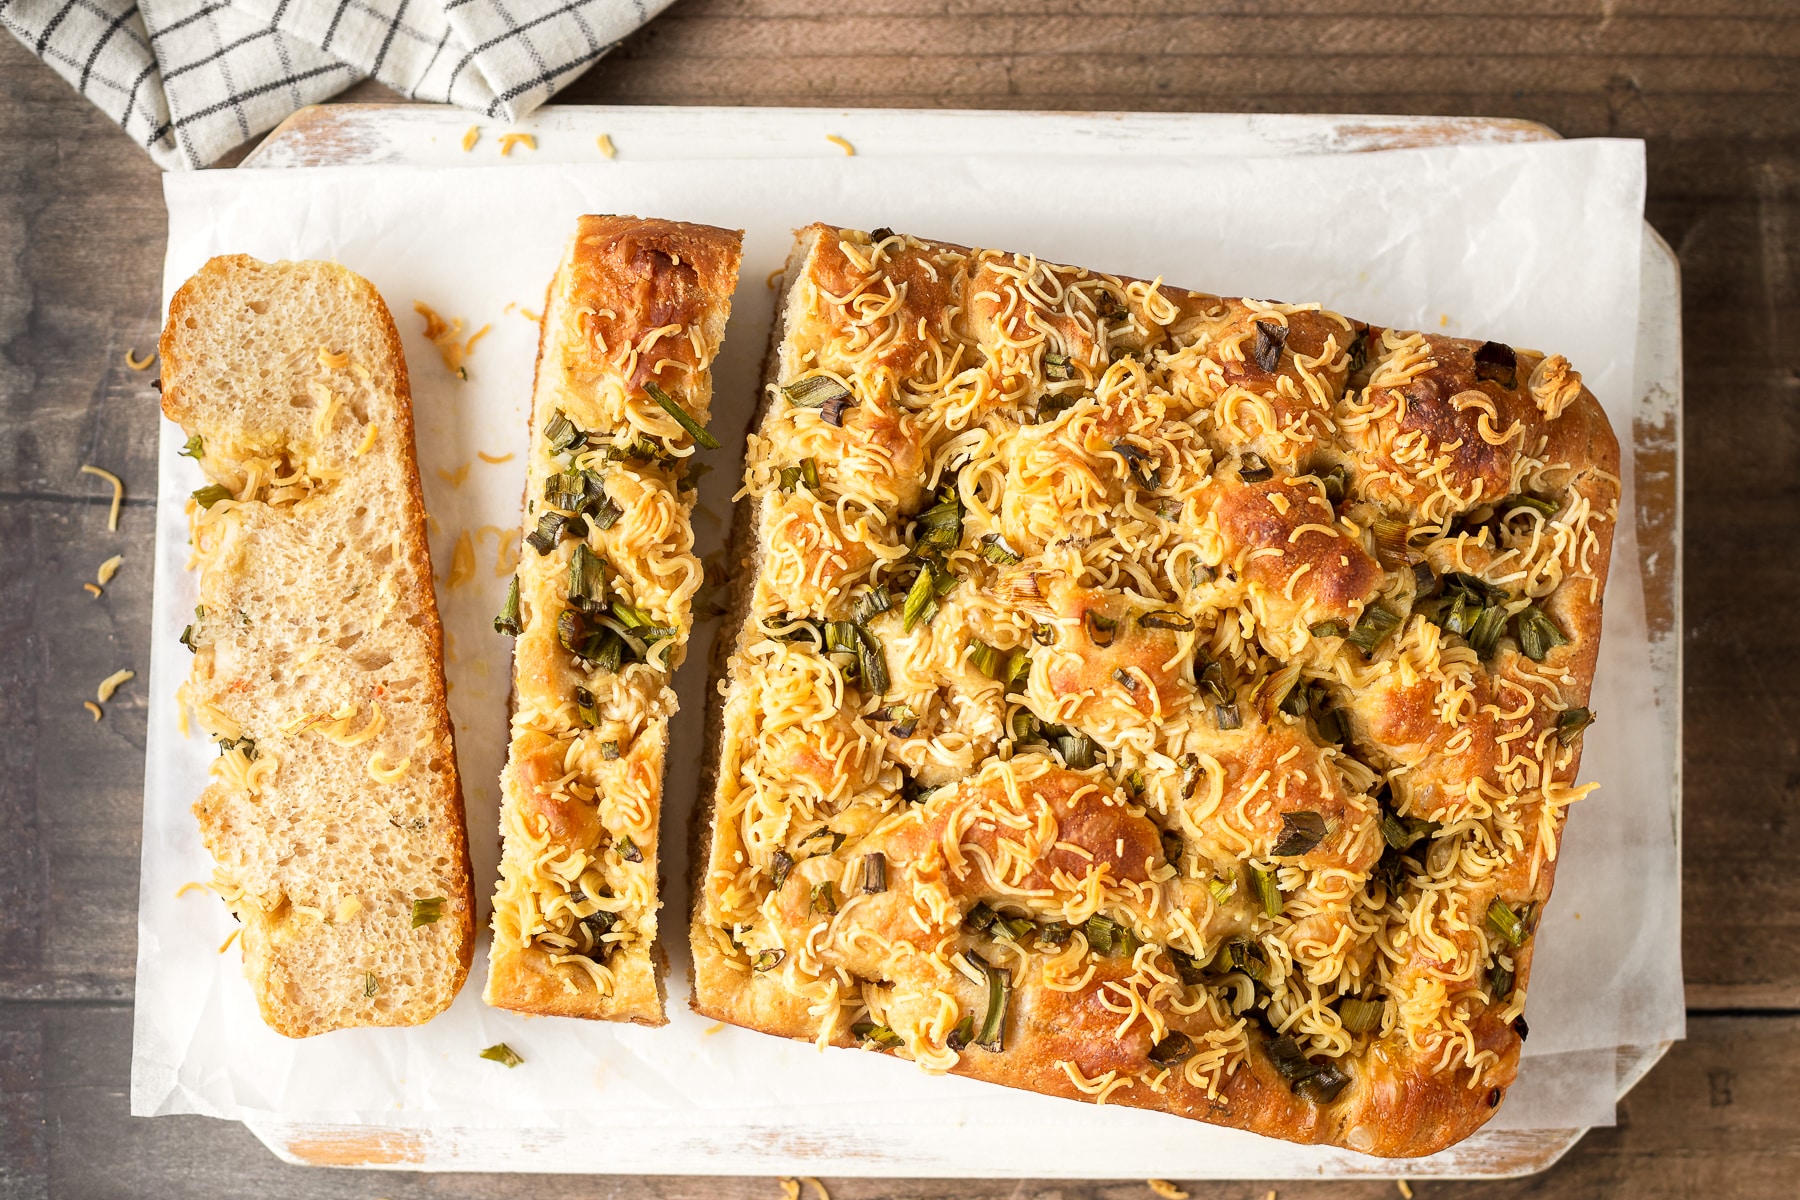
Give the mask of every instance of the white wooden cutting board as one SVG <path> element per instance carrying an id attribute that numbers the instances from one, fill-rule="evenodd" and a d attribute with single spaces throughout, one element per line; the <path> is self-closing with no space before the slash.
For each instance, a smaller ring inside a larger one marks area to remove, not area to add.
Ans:
<path id="1" fill-rule="evenodd" d="M 477 121 L 459 110 L 423 105 L 337 105 L 303 109 L 275 131 L 238 169 L 388 164 L 438 167 L 493 166 L 507 133 L 530 133 L 530 143 L 515 141 L 506 157 L 537 163 L 595 162 L 612 153 L 637 160 L 965 153 L 1044 157 L 1333 154 L 1445 144 L 1538 141 L 1557 137 L 1544 126 L 1517 120 L 1222 114 L 1048 114 L 1001 112 L 551 107 L 515 128 Z M 1667 245 L 1650 231 L 1644 245 L 1634 436 L 1641 559 L 1660 712 L 1679 746 L 1680 321 L 1677 263 Z M 591 1131 L 565 1122 L 498 1115 L 460 1124 L 345 1126 L 270 1117 L 246 1124 L 283 1159 L 304 1164 L 466 1171 L 539 1171 L 591 1167 Z M 1485 1131 L 1433 1157 L 1400 1163 L 1262 1139 L 1221 1167 L 1221 1177 L 1506 1177 L 1542 1171 L 1575 1144 L 1585 1129 Z M 801 1132 L 772 1124 L 727 1143 L 691 1141 L 671 1148 L 669 1170 L 684 1173 L 918 1175 L 956 1173 L 956 1166 L 921 1153 L 916 1135 L 857 1146 L 812 1144 Z M 1616 1069 L 1619 1096 L 1631 1088 L 1668 1048 L 1662 1045 L 1618 1047 Z M 1679 798 L 1678 755 L 1666 763 Z M 478 135 L 472 150 L 463 145 L 471 127 Z M 1031 1174 L 1057 1174 L 1042 1163 Z"/>

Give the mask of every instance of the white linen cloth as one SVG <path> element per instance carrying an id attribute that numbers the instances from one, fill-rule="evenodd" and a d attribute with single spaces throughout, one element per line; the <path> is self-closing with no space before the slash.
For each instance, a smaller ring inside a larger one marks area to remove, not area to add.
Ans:
<path id="1" fill-rule="evenodd" d="M 369 76 L 414 99 L 459 105 L 495 120 L 513 121 L 527 115 L 666 6 L 671 0 L 0 0 L 0 23 L 118 124 L 165 169 L 201 168 L 293 113 Z"/>

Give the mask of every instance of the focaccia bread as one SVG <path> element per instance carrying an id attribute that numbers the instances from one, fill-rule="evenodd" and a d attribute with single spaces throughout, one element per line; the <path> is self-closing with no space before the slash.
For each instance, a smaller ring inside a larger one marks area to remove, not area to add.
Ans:
<path id="1" fill-rule="evenodd" d="M 211 782 L 193 808 L 216 866 L 214 886 L 241 922 L 243 962 L 265 1022 L 291 1038 L 353 1026 L 418 1025 L 448 1007 L 466 977 L 475 942 L 465 820 L 442 667 L 442 645 L 416 460 L 408 373 L 391 314 L 370 282 L 336 264 L 215 257 L 175 294 L 161 341 L 163 412 L 189 435 L 186 450 L 210 480 L 188 503 L 200 604 L 182 639 L 195 656 L 182 697 L 219 748 Z"/>
<path id="2" fill-rule="evenodd" d="M 912 1057 L 922 1066 L 1074 1099 L 1128 1105 L 1383 1156 L 1422 1156 L 1460 1140 L 1488 1119 L 1516 1075 L 1534 930 L 1550 890 L 1565 808 L 1588 790 L 1575 782 L 1620 491 L 1616 441 L 1600 406 L 1565 359 L 1503 345 L 1371 327 L 1312 305 L 1220 298 L 995 252 L 814 225 L 791 256 L 762 411 L 750 442 L 735 568 L 741 583 L 716 659 L 724 699 L 712 722 L 710 805 L 697 834 L 692 934 L 697 1012 L 770 1033 Z"/>
<path id="3" fill-rule="evenodd" d="M 548 292 L 534 393 L 523 546 L 511 597 L 496 627 L 516 636 L 513 729 L 502 785 L 502 856 L 486 1002 L 513 1011 L 664 1024 L 662 966 L 655 949 L 659 828 L 669 720 L 677 709 L 669 675 L 683 658 L 702 567 L 693 552 L 691 464 L 697 449 L 718 445 L 703 429 L 711 399 L 710 365 L 721 345 L 740 258 L 741 234 L 705 226 L 616 216 L 584 216 Z"/>

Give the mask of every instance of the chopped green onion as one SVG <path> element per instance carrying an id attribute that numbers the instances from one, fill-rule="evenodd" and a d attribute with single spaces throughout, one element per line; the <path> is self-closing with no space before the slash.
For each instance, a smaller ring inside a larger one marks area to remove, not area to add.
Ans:
<path id="1" fill-rule="evenodd" d="M 711 450 L 720 448 L 720 444 L 710 433 L 659 386 L 654 381 L 646 381 L 643 386 L 646 393 L 687 432 L 701 449 Z"/>
<path id="2" fill-rule="evenodd" d="M 598 748 L 602 759 L 608 761 L 617 761 L 621 755 L 620 747 L 616 740 L 605 740 L 600 743 Z"/>
<path id="3" fill-rule="evenodd" d="M 1158 517 L 1166 521 L 1175 522 L 1180 520 L 1185 508 L 1185 502 L 1177 499 L 1164 498 L 1157 501 L 1154 511 Z"/>
<path id="4" fill-rule="evenodd" d="M 185 626 L 179 640 L 181 644 L 185 646 L 192 652 L 198 652 L 197 639 L 205 617 L 205 606 L 195 606 L 195 621 Z"/>
<path id="5" fill-rule="evenodd" d="M 1004 969 L 981 963 L 988 977 L 987 1005 L 980 1032 L 973 1043 L 981 1049 L 996 1053 L 1003 1051 L 1004 1025 L 1010 989 L 1010 974 Z"/>
<path id="6" fill-rule="evenodd" d="M 801 470 L 798 466 L 780 468 L 778 474 L 778 487 L 782 492 L 793 492 L 801 479 Z"/>
<path id="7" fill-rule="evenodd" d="M 1091 642 L 1097 647 L 1108 647 L 1114 642 L 1119 621 L 1093 609 L 1088 609 L 1083 616 L 1084 624 Z"/>
<path id="8" fill-rule="evenodd" d="M 1570 746 L 1595 719 L 1590 710 L 1585 707 L 1571 707 L 1558 714 L 1555 735 L 1559 743 L 1564 746 Z"/>
<path id="9" fill-rule="evenodd" d="M 1245 938 L 1232 938 L 1223 949 L 1225 965 L 1229 970 L 1240 971 L 1257 984 L 1266 984 L 1268 973 L 1267 959 L 1261 948 Z"/>
<path id="10" fill-rule="evenodd" d="M 609 530 L 623 515 L 623 510 L 602 491 L 597 500 L 591 506 L 589 519 L 595 529 Z"/>
<path id="11" fill-rule="evenodd" d="M 415 929 L 441 920 L 445 899 L 440 897 L 413 900 L 411 906 L 411 927 Z"/>
<path id="12" fill-rule="evenodd" d="M 644 860 L 641 850 L 629 836 L 625 836 L 614 845 L 623 860 L 632 863 L 640 863 Z"/>
<path id="13" fill-rule="evenodd" d="M 991 679 L 999 679 L 1005 663 L 1005 658 L 1002 651 L 979 639 L 972 639 L 968 654 L 969 661 L 977 670 Z"/>
<path id="14" fill-rule="evenodd" d="M 841 383 L 832 377 L 821 375 L 803 379 L 780 389 L 791 405 L 803 408 L 819 408 L 830 400 L 839 398 L 848 399 L 851 392 Z"/>
<path id="15" fill-rule="evenodd" d="M 1383 808 L 1379 824 L 1384 840 L 1393 850 L 1406 851 L 1437 827 L 1434 823 L 1413 818 L 1403 818 Z"/>
<path id="16" fill-rule="evenodd" d="M 363 997 L 367 998 L 375 996 L 379 989 L 378 979 L 373 972 L 365 972 L 363 988 Z"/>
<path id="17" fill-rule="evenodd" d="M 948 1036 L 946 1045 L 951 1049 L 959 1051 L 967 1047 L 975 1036 L 973 1017 L 973 1013 L 965 1013 L 956 1026 Z"/>
<path id="18" fill-rule="evenodd" d="M 891 596 L 885 587 L 876 585 L 864 587 L 857 594 L 851 610 L 851 619 L 858 624 L 866 624 L 875 616 L 890 610 L 892 603 Z"/>
<path id="19" fill-rule="evenodd" d="M 1205 983 L 1205 963 L 1171 946 L 1166 948 L 1179 976 L 1184 983 L 1191 986 Z"/>
<path id="20" fill-rule="evenodd" d="M 1356 646 L 1368 657 L 1401 625 L 1401 617 L 1383 605 L 1376 604 L 1369 607 L 1346 637 L 1349 643 Z"/>
<path id="21" fill-rule="evenodd" d="M 1139 680 L 1126 667 L 1115 668 L 1111 677 L 1128 691 L 1134 693 L 1142 686 Z"/>
<path id="22" fill-rule="evenodd" d="M 1486 924 L 1514 948 L 1522 946 L 1528 934 L 1524 922 L 1504 900 L 1496 896 L 1491 902 L 1486 914 Z"/>
<path id="23" fill-rule="evenodd" d="M 1056 748 L 1062 757 L 1067 768 L 1073 770 L 1085 770 L 1094 766 L 1096 760 L 1094 743 L 1087 735 L 1078 733 L 1066 733 L 1056 738 Z"/>
<path id="24" fill-rule="evenodd" d="M 1227 704 L 1223 703 L 1215 705 L 1215 716 L 1217 728 L 1222 731 L 1226 731 L 1240 729 L 1243 724 L 1242 718 L 1238 705 L 1234 702 Z"/>
<path id="25" fill-rule="evenodd" d="M 871 895 L 887 891 L 887 856 L 878 850 L 873 853 L 863 855 L 863 891 Z"/>
<path id="26" fill-rule="evenodd" d="M 1185 848 L 1184 843 L 1179 833 L 1171 830 L 1164 829 L 1159 832 L 1159 839 L 1165 860 L 1172 864 L 1179 864 L 1183 857 Z"/>
<path id="27" fill-rule="evenodd" d="M 1296 675 L 1292 678 L 1286 691 L 1277 702 L 1278 710 L 1288 715 L 1299 717 L 1303 716 L 1308 712 L 1310 704 L 1310 690 Z"/>
<path id="28" fill-rule="evenodd" d="M 1318 1068 L 1309 1061 L 1293 1037 L 1286 1034 L 1264 1041 L 1263 1048 L 1275 1070 L 1290 1087 L 1317 1073 Z"/>
<path id="29" fill-rule="evenodd" d="M 540 517 L 536 530 L 525 538 L 526 542 L 535 549 L 540 556 L 548 555 L 556 547 L 570 518 L 560 512 L 549 512 Z"/>
<path id="30" fill-rule="evenodd" d="M 1040 949 L 1047 946 L 1061 946 L 1067 943 L 1073 934 L 1073 929 L 1064 922 L 1053 921 L 1037 926 L 1036 937 Z"/>
<path id="31" fill-rule="evenodd" d="M 1110 955 L 1118 944 L 1121 928 L 1118 924 L 1103 916 L 1096 914 L 1088 919 L 1083 927 L 1090 948 L 1101 955 Z"/>
<path id="32" fill-rule="evenodd" d="M 1028 679 L 1031 667 L 1031 661 L 1029 653 L 1023 649 L 1015 649 L 1008 658 L 1001 680 L 1007 693 L 1012 693 L 1018 685 Z"/>
<path id="33" fill-rule="evenodd" d="M 903 1045 L 903 1038 L 885 1025 L 868 1021 L 861 1021 L 853 1024 L 851 1028 L 852 1034 L 865 1044 L 872 1044 L 883 1049 L 891 1049 Z"/>
<path id="34" fill-rule="evenodd" d="M 584 541 L 576 545 L 570 559 L 567 593 L 567 599 L 570 604 L 584 611 L 590 611 L 604 603 L 606 590 L 606 566 L 604 561 L 592 552 Z"/>
<path id="35" fill-rule="evenodd" d="M 525 1060 L 505 1043 L 499 1043 L 479 1051 L 479 1058 L 500 1063 L 510 1069 L 522 1064 Z"/>
<path id="36" fill-rule="evenodd" d="M 1319 477 L 1326 500 L 1334 508 L 1341 504 L 1348 493 L 1348 475 L 1344 466 L 1338 464 Z"/>
<path id="37" fill-rule="evenodd" d="M 999 940 L 1020 941 L 1029 933 L 1035 929 L 1035 925 L 1031 920 L 1021 917 L 1008 917 L 999 915 L 994 923 L 993 930 L 994 937 Z"/>
<path id="38" fill-rule="evenodd" d="M 916 541 L 918 546 L 934 550 L 941 554 L 948 554 L 960 546 L 963 509 L 960 500 L 953 489 L 946 488 L 938 503 L 919 514 L 916 520 Z"/>
<path id="39" fill-rule="evenodd" d="M 1216 904 L 1221 906 L 1228 902 L 1237 890 L 1237 881 L 1221 878 L 1213 878 L 1208 881 L 1208 889 Z"/>
<path id="40" fill-rule="evenodd" d="M 1179 631 L 1191 631 L 1194 627 L 1193 620 L 1177 612 L 1166 610 L 1159 610 L 1141 615 L 1138 619 L 1138 623 L 1145 628 Z"/>
<path id="41" fill-rule="evenodd" d="M 1022 557 L 1008 545 L 1000 534 L 992 533 L 981 538 L 977 546 L 981 556 L 990 562 L 1002 565 L 1013 565 L 1022 562 Z"/>
<path id="42" fill-rule="evenodd" d="M 778 967 L 785 958 L 785 950 L 777 948 L 762 951 L 752 959 L 752 968 L 755 972 L 764 973 Z"/>
<path id="43" fill-rule="evenodd" d="M 965 916 L 963 923 L 978 933 L 985 933 L 993 926 L 998 917 L 997 912 L 984 901 L 978 901 Z"/>
<path id="44" fill-rule="evenodd" d="M 196 490 L 192 494 L 193 499 L 202 509 L 208 509 L 218 502 L 233 499 L 233 493 L 230 489 L 219 484 L 210 484 Z"/>
<path id="45" fill-rule="evenodd" d="M 577 444 L 585 440 L 585 436 L 559 408 L 554 411 L 542 432 L 549 444 L 550 451 L 553 455 L 562 453 L 571 449 Z"/>
<path id="46" fill-rule="evenodd" d="M 1516 627 L 1521 649 L 1526 656 L 1536 662 L 1542 662 L 1552 648 L 1567 644 L 1569 640 L 1546 613 L 1533 604 L 1518 613 Z"/>
<path id="47" fill-rule="evenodd" d="M 1293 1085 L 1293 1091 L 1299 1097 L 1321 1105 L 1333 1102 L 1350 1082 L 1350 1077 L 1332 1063 L 1316 1067 L 1315 1073 Z"/>
<path id="48" fill-rule="evenodd" d="M 784 850 L 777 850 L 772 857 L 771 862 L 770 873 L 773 889 L 779 891 L 783 886 L 794 864 L 794 859 Z"/>
<path id="49" fill-rule="evenodd" d="M 1046 353 L 1043 358 L 1045 378 L 1057 381 L 1066 381 L 1073 378 L 1073 372 L 1069 355 L 1054 353 Z"/>
<path id="50" fill-rule="evenodd" d="M 1412 528 L 1407 522 L 1389 518 L 1376 518 L 1371 527 L 1376 549 L 1376 556 L 1383 566 L 1395 567 L 1406 564 L 1408 556 L 1408 543 Z"/>
<path id="51" fill-rule="evenodd" d="M 1253 866 L 1249 868 L 1253 884 L 1263 910 L 1268 917 L 1273 918 L 1280 916 L 1284 907 L 1284 900 L 1278 886 L 1276 872 L 1272 870 L 1265 870 Z"/>
<path id="52" fill-rule="evenodd" d="M 182 450 L 177 454 L 198 460 L 204 457 L 204 443 L 201 435 L 196 434 L 188 438 Z"/>
<path id="53" fill-rule="evenodd" d="M 827 880 L 812 886 L 809 899 L 809 913 L 835 914 L 838 910 L 838 902 L 833 881 Z"/>
<path id="54" fill-rule="evenodd" d="M 1203 655 L 1197 655 L 1195 662 L 1195 674 L 1197 687 L 1211 694 L 1216 702 L 1224 702 L 1227 696 L 1222 663 L 1208 659 Z"/>
<path id="55" fill-rule="evenodd" d="M 1325 819 L 1320 813 L 1311 811 L 1298 811 L 1281 813 L 1283 825 L 1282 835 L 1270 853 L 1275 857 L 1292 857 L 1306 855 L 1325 838 L 1327 831 Z"/>
<path id="56" fill-rule="evenodd" d="M 1507 621 L 1507 613 L 1504 607 L 1497 605 L 1483 609 L 1466 636 L 1469 645 L 1483 659 L 1490 657 Z"/>
<path id="57" fill-rule="evenodd" d="M 1560 510 L 1560 504 L 1556 501 L 1521 493 L 1510 496 L 1500 502 L 1499 508 L 1503 513 L 1522 507 L 1529 509 L 1546 518 L 1553 516 Z"/>
<path id="58" fill-rule="evenodd" d="M 1244 483 L 1259 483 L 1267 481 L 1273 477 L 1273 471 L 1261 456 L 1252 452 L 1246 452 L 1241 456 L 1238 474 Z"/>
<path id="59" fill-rule="evenodd" d="M 1274 373 L 1279 366 L 1280 356 L 1289 332 L 1287 325 L 1271 320 L 1255 320 L 1254 325 L 1255 333 L 1252 348 L 1252 356 L 1258 367 L 1266 373 Z"/>
<path id="60" fill-rule="evenodd" d="M 1386 1007 L 1383 1001 L 1351 997 L 1343 1000 L 1339 1006 L 1338 1013 L 1345 1030 L 1353 1034 L 1362 1034 L 1372 1031 L 1380 1025 Z"/>
<path id="61" fill-rule="evenodd" d="M 1487 980 L 1490 1002 L 1497 1005 L 1505 1003 L 1512 996 L 1515 986 L 1515 976 L 1513 971 L 1497 961 L 1488 973 Z"/>
<path id="62" fill-rule="evenodd" d="M 596 698 L 588 688 L 577 686 L 574 694 L 579 716 L 584 725 L 591 727 L 601 724 Z M 614 742 L 614 757 L 617 757 L 617 746 Z"/>
<path id="63" fill-rule="evenodd" d="M 903 632 L 910 633 L 914 627 L 922 621 L 928 623 L 937 611 L 937 599 L 929 565 L 922 568 L 904 600 L 902 610 Z"/>
<path id="64" fill-rule="evenodd" d="M 1173 1066 L 1182 1063 L 1194 1053 L 1195 1048 L 1192 1039 L 1178 1031 L 1170 1031 L 1167 1035 L 1153 1045 L 1148 1055 L 1149 1060 L 1163 1066 Z"/>
<path id="65" fill-rule="evenodd" d="M 852 626 L 856 633 L 858 659 L 863 687 L 871 695 L 883 695 L 888 691 L 890 683 L 883 646 L 875 634 L 862 624 L 857 624 Z"/>

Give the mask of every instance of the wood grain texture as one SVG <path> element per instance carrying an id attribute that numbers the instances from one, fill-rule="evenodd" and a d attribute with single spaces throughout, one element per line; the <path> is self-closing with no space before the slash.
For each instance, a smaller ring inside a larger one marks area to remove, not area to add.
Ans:
<path id="1" fill-rule="evenodd" d="M 1012 4 L 997 0 L 682 0 L 559 97 L 567 102 L 1411 113 L 1528 118 L 1571 136 L 1642 136 L 1649 150 L 1649 218 L 1682 257 L 1687 395 L 1685 952 L 1690 1006 L 1767 1013 L 1695 1017 L 1689 1035 L 1622 1105 L 1619 1128 L 1593 1131 L 1558 1167 L 1528 1182 L 1420 1185 L 1421 1197 L 1790 1197 L 1800 1150 L 1789 1087 L 1800 1065 L 1800 676 L 1800 630 L 1780 604 L 1800 583 L 1800 201 L 1800 12 L 1790 0 L 1431 0 L 1381 6 L 1365 0 L 1121 0 L 1097 14 L 1077 0 Z M 95 726 L 79 704 L 116 667 L 146 668 L 155 404 L 148 377 L 124 369 L 124 349 L 150 347 L 156 331 L 164 219 L 156 168 L 110 124 L 12 39 L 0 37 L 0 723 L 0 1196 L 180 1195 L 334 1197 L 780 1196 L 772 1181 L 451 1176 L 304 1171 L 281 1165 L 239 1126 L 199 1118 L 129 1119 L 125 1100 L 144 734 L 142 679 L 124 688 Z M 833 1197 L 1148 1197 L 1142 1185 L 843 1181 Z M 119 534 L 105 532 L 104 487 L 76 470 L 86 461 L 120 472 L 129 490 Z M 1281 1198 L 1395 1196 L 1385 1184 L 1278 1185 Z M 112 552 L 127 562 L 100 601 L 79 588 Z M 1190 1187 L 1195 1198 L 1263 1197 L 1269 1184 Z M 345 95 L 391 100 L 377 84 Z"/>

